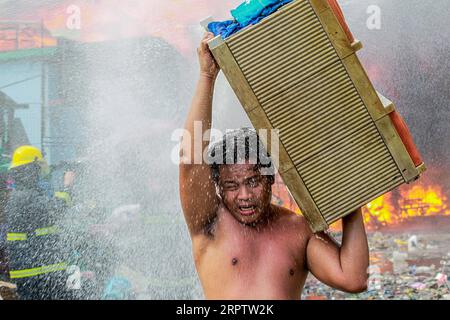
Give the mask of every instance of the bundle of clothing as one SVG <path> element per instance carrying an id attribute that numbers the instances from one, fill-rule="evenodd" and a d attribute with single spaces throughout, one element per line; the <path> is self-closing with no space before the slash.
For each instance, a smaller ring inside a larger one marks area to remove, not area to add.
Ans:
<path id="1" fill-rule="evenodd" d="M 217 22 L 212 22 L 208 24 L 208 29 L 216 36 L 221 35 L 223 39 L 225 39 L 240 30 L 250 25 L 256 24 L 266 17 L 277 11 L 281 7 L 293 1 L 294 0 L 247 0 L 235 9 L 230 12 L 233 17 L 233 20 L 229 20 Z"/>

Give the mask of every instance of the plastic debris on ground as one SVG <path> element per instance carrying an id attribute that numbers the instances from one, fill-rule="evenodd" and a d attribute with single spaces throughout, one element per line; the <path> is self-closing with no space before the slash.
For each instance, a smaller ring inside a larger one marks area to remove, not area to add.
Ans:
<path id="1" fill-rule="evenodd" d="M 347 293 L 333 289 L 320 282 L 310 274 L 307 279 L 301 299 L 312 300 L 322 299 L 335 300 L 433 300 L 450 300 L 449 279 L 450 270 L 449 261 L 450 255 L 448 243 L 450 243 L 450 235 L 445 233 L 435 233 L 423 231 L 423 233 L 410 234 L 404 233 L 388 233 L 376 232 L 367 234 L 370 250 L 370 257 L 371 265 L 368 271 L 369 275 L 368 287 L 366 291 L 358 294 Z M 340 242 L 338 233 L 335 237 Z"/>
<path id="2" fill-rule="evenodd" d="M 232 20 L 221 21 L 219 22 L 215 21 L 208 24 L 208 29 L 216 36 L 221 35 L 223 39 L 228 37 L 242 29 L 250 25 L 256 24 L 266 17 L 277 11 L 281 7 L 289 3 L 294 0 L 247 0 L 235 9 L 231 11 L 231 15 L 235 18 Z"/>
<path id="3" fill-rule="evenodd" d="M 0 300 L 15 300 L 17 299 L 16 292 L 17 286 L 14 284 L 2 281 L 0 281 Z"/>

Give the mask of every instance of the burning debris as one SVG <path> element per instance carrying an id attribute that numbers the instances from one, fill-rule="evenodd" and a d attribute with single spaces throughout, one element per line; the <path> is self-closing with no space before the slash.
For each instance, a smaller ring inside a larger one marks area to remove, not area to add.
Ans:
<path id="1" fill-rule="evenodd" d="M 348 294 L 331 288 L 321 283 L 311 275 L 307 278 L 302 299 L 328 299 L 332 300 L 355 299 L 381 300 L 386 299 L 409 300 L 421 299 L 422 300 L 433 299 L 450 300 L 450 295 L 448 277 L 450 273 L 449 261 L 450 257 L 450 252 L 448 248 L 450 237 L 447 233 L 450 225 L 450 211 L 448 207 L 448 198 L 440 185 L 431 183 L 422 183 L 403 186 L 374 200 L 365 206 L 363 212 L 369 241 L 371 266 L 369 270 L 370 278 L 367 292 L 359 294 Z M 300 211 L 288 193 L 281 180 L 277 179 L 274 188 L 274 203 L 283 205 L 296 212 Z M 341 223 L 336 223 L 331 229 L 339 239 Z"/>
<path id="2" fill-rule="evenodd" d="M 400 187 L 400 188 L 384 195 L 367 204 L 363 209 L 365 226 L 368 231 L 379 230 L 385 228 L 395 228 L 400 229 L 404 226 L 409 225 L 415 225 L 420 226 L 441 224 L 444 223 L 441 227 L 445 227 L 449 225 L 450 221 L 450 210 L 448 206 L 448 199 L 444 192 L 442 187 L 436 184 L 414 184 Z M 279 176 L 277 176 L 273 190 L 273 203 L 283 206 L 297 213 L 301 214 L 300 210 L 286 188 Z M 331 230 L 335 231 L 340 230 L 341 223 L 339 222 L 331 226 Z"/>
<path id="3" fill-rule="evenodd" d="M 417 184 L 410 186 L 404 186 L 373 201 L 366 206 L 364 213 L 365 222 L 369 230 L 374 230 L 388 226 L 400 226 L 405 223 L 410 223 L 415 220 L 418 224 L 425 220 L 420 217 L 450 216 L 450 211 L 447 206 L 447 198 L 439 185 L 430 185 Z"/>

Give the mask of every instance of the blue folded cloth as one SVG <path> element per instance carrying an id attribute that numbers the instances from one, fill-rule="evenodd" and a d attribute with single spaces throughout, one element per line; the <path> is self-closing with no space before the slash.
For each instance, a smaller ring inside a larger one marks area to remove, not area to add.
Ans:
<path id="1" fill-rule="evenodd" d="M 275 4 L 281 0 L 246 0 L 235 9 L 231 10 L 231 14 L 238 23 L 242 25 L 249 25 L 250 21 L 259 15 L 264 9 L 264 8 Z"/>
<path id="2" fill-rule="evenodd" d="M 241 29 L 239 23 L 233 20 L 226 20 L 228 21 L 216 22 L 212 22 L 208 24 L 208 28 L 210 32 L 212 32 L 215 36 L 220 35 L 224 38 L 228 37 Z"/>
<path id="3" fill-rule="evenodd" d="M 253 25 L 258 23 L 264 18 L 276 11 L 281 7 L 294 0 L 280 0 L 276 2 L 269 1 L 270 4 L 266 5 L 262 10 L 258 9 L 254 9 L 253 16 L 251 12 L 246 12 L 246 19 L 243 19 L 244 23 L 240 23 L 236 20 L 229 20 L 218 22 L 212 22 L 208 24 L 208 29 L 216 36 L 221 35 L 223 39 L 225 39 L 235 33 L 249 25 Z"/>

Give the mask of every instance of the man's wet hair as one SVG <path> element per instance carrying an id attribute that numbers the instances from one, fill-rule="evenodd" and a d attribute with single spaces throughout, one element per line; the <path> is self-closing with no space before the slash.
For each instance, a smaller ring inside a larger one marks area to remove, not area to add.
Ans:
<path id="1" fill-rule="evenodd" d="M 220 173 L 219 169 L 221 165 L 241 164 L 254 161 L 256 167 L 261 173 L 269 178 L 270 183 L 274 183 L 275 170 L 270 155 L 266 150 L 255 129 L 249 128 L 239 128 L 241 129 L 228 130 L 223 137 L 219 140 L 210 144 L 208 150 L 208 163 L 211 168 L 213 181 L 218 185 Z"/>

